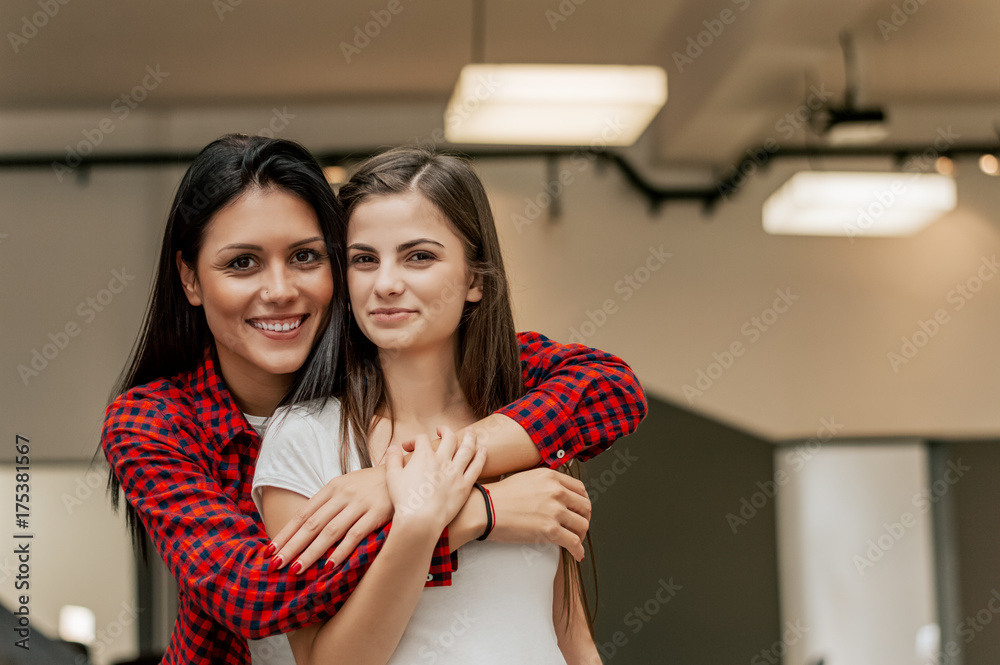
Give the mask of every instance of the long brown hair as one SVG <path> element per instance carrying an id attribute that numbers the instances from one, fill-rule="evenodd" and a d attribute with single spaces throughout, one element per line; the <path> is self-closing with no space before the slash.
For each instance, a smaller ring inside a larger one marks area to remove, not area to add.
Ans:
<path id="1" fill-rule="evenodd" d="M 416 192 L 435 205 L 450 223 L 464 245 L 466 262 L 471 272 L 481 278 L 483 295 L 479 302 L 467 302 L 459 325 L 456 364 L 459 383 L 470 408 L 476 417 L 482 419 L 525 394 L 520 361 L 520 350 L 514 325 L 507 278 L 493 216 L 485 189 L 470 163 L 461 157 L 416 147 L 398 147 L 364 160 L 338 194 L 348 223 L 354 210 L 371 197 Z M 353 439 L 355 452 L 365 468 L 373 465 L 368 448 L 368 439 L 376 414 L 385 413 L 393 420 L 392 405 L 382 371 L 377 347 L 365 337 L 351 316 L 345 348 L 341 430 L 342 441 Z M 563 549 L 564 581 L 564 615 L 569 623 L 572 594 L 577 593 L 587 605 L 580 568 Z M 350 468 L 350 446 L 341 446 L 341 468 Z M 587 616 L 592 632 L 592 618 L 588 609 Z"/>
<path id="2" fill-rule="evenodd" d="M 520 353 L 512 315 L 507 280 L 492 214 L 484 188 L 468 162 L 456 156 L 434 153 L 424 149 L 404 147 L 389 150 L 366 160 L 340 189 L 339 196 L 348 220 L 357 206 L 373 196 L 418 192 L 439 209 L 462 240 L 469 269 L 481 278 L 483 295 L 479 302 L 467 302 L 459 325 L 456 364 L 459 382 L 470 408 L 477 418 L 482 418 L 526 394 L 519 364 Z M 368 436 L 375 414 L 385 411 L 392 420 L 391 402 L 383 377 L 377 347 L 363 335 L 352 316 L 345 352 L 342 434 L 346 436 L 348 424 L 354 437 L 355 449 L 364 466 L 372 466 L 368 451 Z M 348 468 L 348 447 L 341 447 L 342 463 Z"/>

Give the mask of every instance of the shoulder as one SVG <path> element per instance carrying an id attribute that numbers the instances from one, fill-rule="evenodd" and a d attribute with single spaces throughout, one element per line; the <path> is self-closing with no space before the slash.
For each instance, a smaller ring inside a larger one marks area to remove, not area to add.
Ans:
<path id="1" fill-rule="evenodd" d="M 321 432 L 338 431 L 341 418 L 341 403 L 334 396 L 280 407 L 275 413 L 265 434 L 265 438 L 272 438 L 279 433 L 308 430 Z"/>
<path id="2" fill-rule="evenodd" d="M 532 345 L 540 345 L 551 341 L 546 337 L 538 332 L 530 331 L 521 331 L 516 333 L 518 342 L 522 348 Z"/>
<path id="3" fill-rule="evenodd" d="M 172 413 L 180 414 L 193 412 L 194 398 L 182 376 L 169 379 L 161 379 L 132 388 L 115 398 L 106 410 L 106 421 L 110 419 L 139 418 L 155 414 L 166 415 Z"/>
<path id="4" fill-rule="evenodd" d="M 167 379 L 159 379 L 149 383 L 134 387 L 115 398 L 106 409 L 102 433 L 102 445 L 109 454 L 117 444 L 128 443 L 130 449 L 143 440 L 150 442 L 168 443 L 177 439 L 176 434 L 183 430 L 201 429 L 203 424 L 195 398 L 183 376 Z"/>

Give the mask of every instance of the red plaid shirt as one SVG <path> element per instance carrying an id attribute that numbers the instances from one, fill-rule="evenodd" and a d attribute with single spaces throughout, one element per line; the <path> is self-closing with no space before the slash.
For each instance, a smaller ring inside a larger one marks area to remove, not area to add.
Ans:
<path id="1" fill-rule="evenodd" d="M 108 407 L 102 436 L 103 448 L 129 502 L 136 508 L 153 542 L 180 586 L 179 613 L 163 664 L 251 663 L 246 640 L 296 629 L 331 617 L 346 600 L 384 542 L 391 524 L 366 538 L 345 563 L 331 571 L 321 569 L 323 559 L 294 577 L 287 569 L 271 572 L 264 553 L 269 541 L 249 493 L 261 440 L 231 399 L 210 357 L 194 372 L 137 387 L 120 396 Z M 646 400 L 637 379 L 624 362 L 609 354 L 578 345 L 559 345 L 535 333 L 521 333 L 522 362 L 528 395 L 499 411 L 518 422 L 531 436 L 546 463 L 553 468 L 572 458 L 587 459 L 607 448 L 614 440 L 633 431 L 646 412 Z M 458 559 L 449 551 L 446 531 L 435 550 L 429 586 L 449 585 Z"/>

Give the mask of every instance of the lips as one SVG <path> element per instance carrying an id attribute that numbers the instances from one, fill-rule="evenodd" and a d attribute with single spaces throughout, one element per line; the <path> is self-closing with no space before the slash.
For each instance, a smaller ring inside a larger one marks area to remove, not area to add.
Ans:
<path id="1" fill-rule="evenodd" d="M 402 321 L 417 313 L 413 310 L 398 308 L 380 308 L 371 311 L 371 315 L 376 321 L 388 323 Z"/>

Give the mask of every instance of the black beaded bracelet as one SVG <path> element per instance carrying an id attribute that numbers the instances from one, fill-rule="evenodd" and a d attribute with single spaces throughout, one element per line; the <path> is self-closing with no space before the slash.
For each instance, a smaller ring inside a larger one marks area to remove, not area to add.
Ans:
<path id="1" fill-rule="evenodd" d="M 479 490 L 482 494 L 485 502 L 487 518 L 487 524 L 484 533 L 476 540 L 483 541 L 487 539 L 494 527 L 494 510 L 491 496 L 488 489 L 475 482 L 474 487 Z"/>

